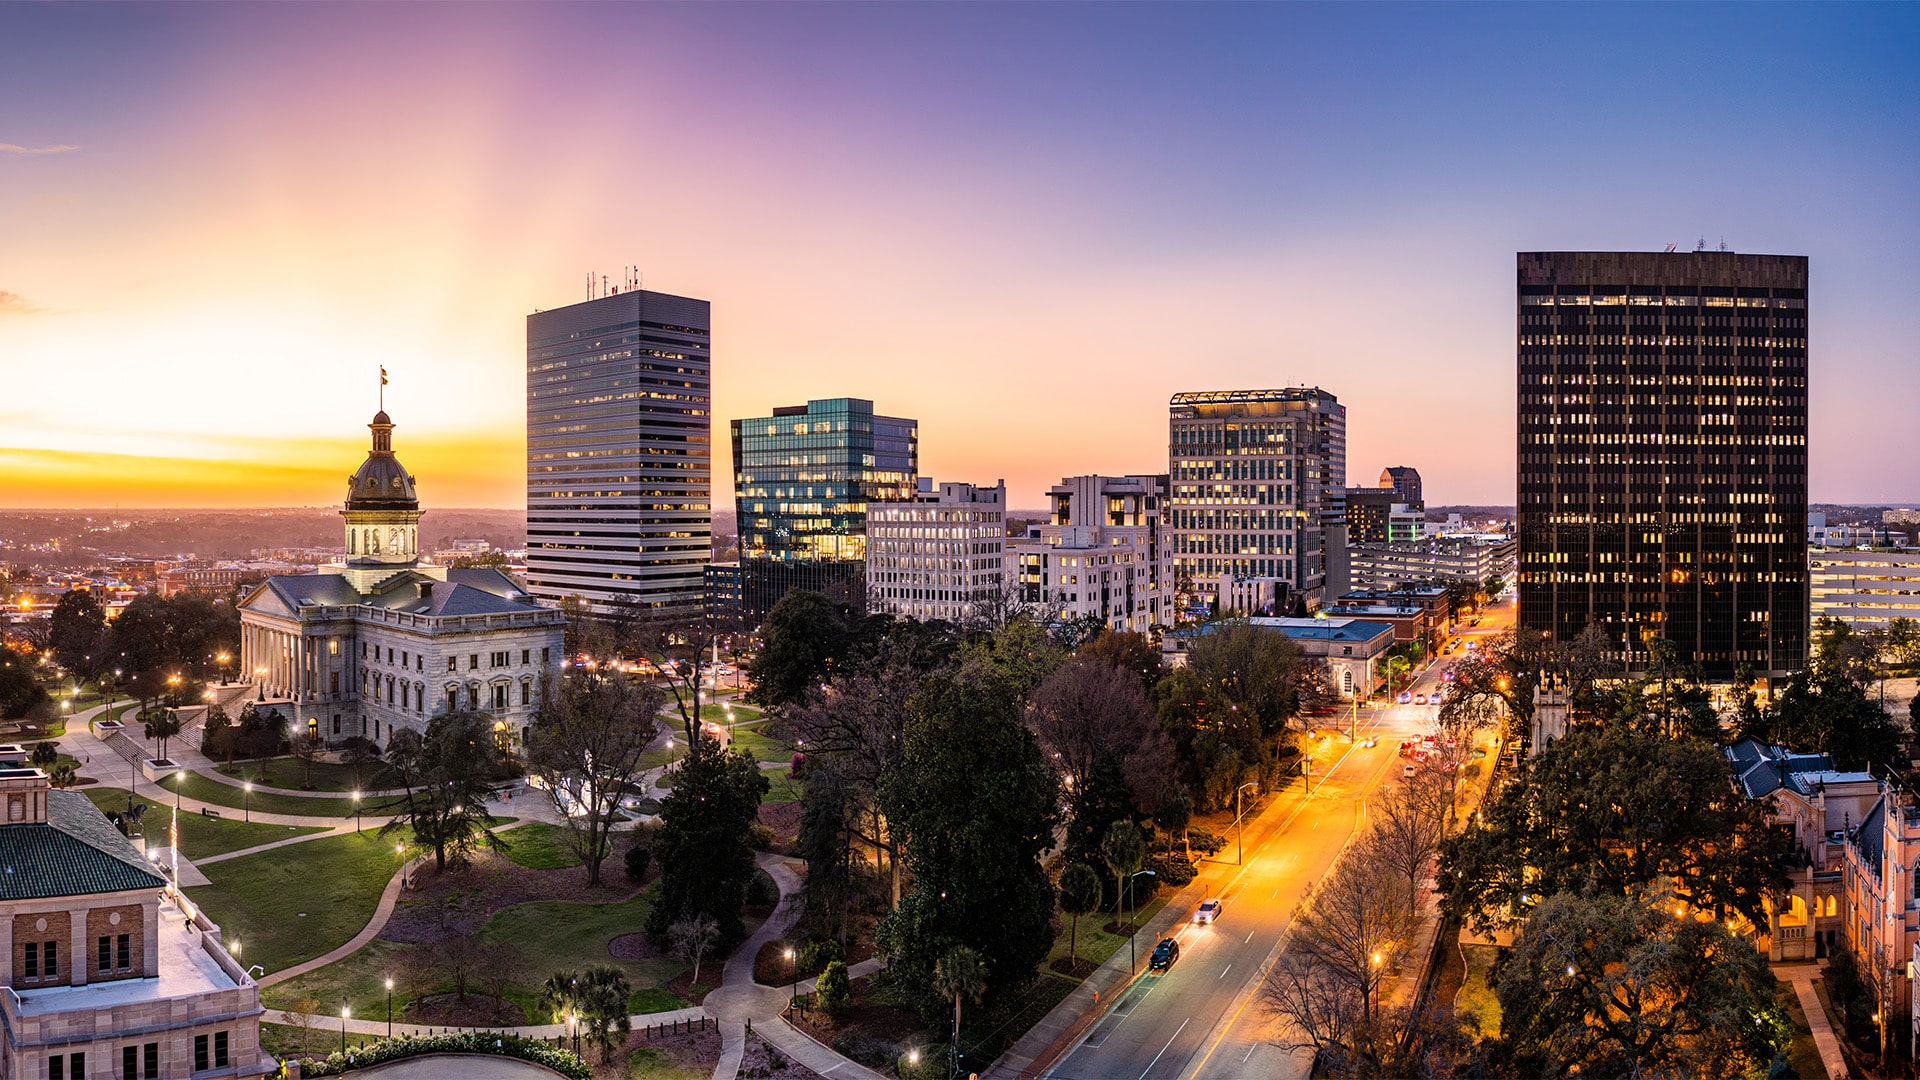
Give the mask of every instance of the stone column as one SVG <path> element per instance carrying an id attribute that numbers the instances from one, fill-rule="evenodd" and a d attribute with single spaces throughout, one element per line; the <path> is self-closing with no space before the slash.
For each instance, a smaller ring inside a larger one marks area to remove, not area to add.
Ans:
<path id="1" fill-rule="evenodd" d="M 64 983 L 78 986 L 87 984 L 90 963 L 93 958 L 88 949 L 88 913 L 84 908 L 70 911 L 70 932 L 71 946 L 68 952 L 68 977 Z"/>

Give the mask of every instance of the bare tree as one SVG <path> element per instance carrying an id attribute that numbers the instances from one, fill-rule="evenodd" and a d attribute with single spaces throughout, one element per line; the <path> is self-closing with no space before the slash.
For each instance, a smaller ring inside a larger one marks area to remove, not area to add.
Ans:
<path id="1" fill-rule="evenodd" d="M 495 1003 L 495 1014 L 498 1015 L 505 1005 L 504 993 L 526 966 L 524 954 L 518 947 L 506 942 L 496 942 L 488 944 L 481 957 L 474 976 L 475 980 Z"/>
<path id="2" fill-rule="evenodd" d="M 882 772 L 900 757 L 908 703 L 917 689 L 918 677 L 908 664 L 888 664 L 883 661 L 851 676 L 836 676 L 829 685 L 829 691 L 801 705 L 786 708 L 776 727 L 809 759 L 808 769 L 823 759 L 844 787 L 843 809 L 846 833 L 868 846 L 882 871 L 892 873 L 892 903 L 897 907 L 903 886 L 897 841 L 878 806 L 877 797 Z"/>
<path id="3" fill-rule="evenodd" d="M 692 981 L 697 984 L 702 958 L 718 939 L 720 931 L 715 920 L 706 914 L 696 914 L 673 923 L 668 929 L 669 944 L 673 954 L 693 964 Z"/>
<path id="4" fill-rule="evenodd" d="M 1423 879 L 1426 866 L 1437 853 L 1447 833 L 1450 803 L 1436 768 L 1421 768 L 1403 783 L 1387 787 L 1369 804 L 1375 827 L 1365 840 L 1364 855 L 1394 871 L 1405 882 L 1407 910 L 1415 910 L 1419 882 Z"/>
<path id="5" fill-rule="evenodd" d="M 1375 1023 L 1379 991 L 1396 952 L 1403 947 L 1412 927 L 1411 913 L 1393 873 L 1372 859 L 1351 854 L 1341 859 L 1328 880 L 1297 919 L 1287 949 L 1262 987 L 1268 1005 L 1303 1031 L 1318 1049 Z"/>
<path id="6" fill-rule="evenodd" d="M 1036 690 L 1026 717 L 1044 749 L 1073 784 L 1084 785 L 1097 759 L 1110 753 L 1124 763 L 1128 784 L 1137 802 L 1150 808 L 1173 768 L 1173 747 L 1155 718 L 1138 675 L 1097 658 L 1076 656 L 1049 675 Z"/>
<path id="7" fill-rule="evenodd" d="M 290 751 L 303 768 L 303 785 L 310 788 L 312 784 L 312 767 L 323 745 L 319 738 L 304 732 L 294 735 L 290 741 Z"/>
<path id="8" fill-rule="evenodd" d="M 684 736 L 689 747 L 696 745 L 702 722 L 702 700 L 706 697 L 714 660 L 726 640 L 746 629 L 739 616 L 717 613 L 713 616 L 693 618 L 669 624 L 658 624 L 644 627 L 638 632 L 640 651 L 657 667 L 682 721 Z"/>
<path id="9" fill-rule="evenodd" d="M 660 691 L 612 668 L 594 667 L 566 676 L 557 689 L 549 685 L 542 692 L 542 703 L 527 734 L 527 769 L 540 780 L 563 822 L 568 847 L 586 864 L 588 884 L 600 884 L 602 864 L 611 852 L 611 831 L 622 819 L 620 803 L 644 770 L 644 754 L 658 733 L 654 717 L 664 700 Z"/>
<path id="10" fill-rule="evenodd" d="M 315 1026 L 319 1022 L 322 1005 L 318 998 L 308 994 L 294 1001 L 283 1013 L 286 1023 L 292 1030 L 292 1040 L 297 1048 L 297 1054 L 304 1057 L 312 1052 L 312 1039 Z"/>

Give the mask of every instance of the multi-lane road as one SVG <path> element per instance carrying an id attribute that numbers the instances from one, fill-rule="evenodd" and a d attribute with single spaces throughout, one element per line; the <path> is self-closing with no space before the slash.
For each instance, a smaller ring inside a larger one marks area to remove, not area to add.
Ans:
<path id="1" fill-rule="evenodd" d="M 1182 955 L 1167 972 L 1142 975 L 1045 1075 L 1060 1080 L 1211 1080 L 1252 1076 L 1284 1078 L 1306 1077 L 1311 1056 L 1278 1048 L 1276 1022 L 1258 1000 L 1258 979 L 1281 948 L 1293 913 L 1314 883 L 1325 875 L 1365 821 L 1367 798 L 1384 784 L 1400 781 L 1405 760 L 1396 753 L 1401 740 L 1434 731 L 1436 707 L 1392 705 L 1359 711 L 1357 740 L 1342 731 L 1318 742 L 1311 791 L 1303 796 L 1298 785 L 1275 800 L 1248 827 L 1245 865 L 1231 869 L 1215 887 L 1226 908 L 1215 924 L 1195 926 L 1188 918 L 1176 924 Z M 1469 640 L 1497 633 L 1512 621 L 1511 601 L 1487 610 L 1480 626 L 1462 630 Z M 1441 686 L 1441 673 L 1459 652 L 1423 670 L 1412 690 L 1431 695 Z M 1141 942 L 1140 963 L 1143 968 L 1152 943 Z M 1375 748 L 1363 746 L 1370 734 L 1379 737 Z M 1230 846 L 1220 856 L 1232 860 Z"/>

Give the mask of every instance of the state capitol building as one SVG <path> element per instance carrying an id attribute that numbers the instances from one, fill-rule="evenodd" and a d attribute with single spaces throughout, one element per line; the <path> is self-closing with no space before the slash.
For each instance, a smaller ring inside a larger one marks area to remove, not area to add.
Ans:
<path id="1" fill-rule="evenodd" d="M 504 748 L 519 748 L 548 676 L 557 681 L 563 665 L 564 615 L 538 602 L 502 571 L 487 568 L 455 569 L 419 562 L 418 523 L 422 515 L 412 477 L 394 455 L 390 437 L 394 426 L 384 409 L 373 416 L 370 454 L 351 478 L 344 510 L 344 560 L 309 574 L 270 577 L 241 600 L 242 667 L 259 681 L 263 710 L 273 704 L 294 726 L 330 746 L 361 735 L 383 745 L 394 730 L 405 726 L 424 733 L 431 718 L 449 711 L 484 711 L 493 717 L 496 736 Z"/>

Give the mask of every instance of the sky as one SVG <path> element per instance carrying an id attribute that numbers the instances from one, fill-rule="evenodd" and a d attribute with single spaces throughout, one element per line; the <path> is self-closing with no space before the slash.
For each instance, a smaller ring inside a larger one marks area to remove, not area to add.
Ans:
<path id="1" fill-rule="evenodd" d="M 1514 501 L 1514 252 L 1715 247 L 1810 256 L 1811 499 L 1846 503 L 1920 500 L 1920 258 L 1920 9 L 1909 5 L 486 4 L 0 5 L 0 506 L 273 506 L 334 504 L 365 451 L 383 364 L 396 447 L 429 507 L 524 506 L 525 315 L 585 299 L 587 276 L 638 267 L 645 287 L 712 301 L 716 505 L 732 506 L 726 421 L 813 398 L 860 397 L 919 421 L 923 475 L 1008 486 L 1014 507 L 1034 507 L 1063 475 L 1166 471 L 1167 398 L 1178 391 L 1320 385 L 1349 406 L 1348 482 L 1369 483 L 1389 464 L 1419 468 L 1430 504 Z"/>

